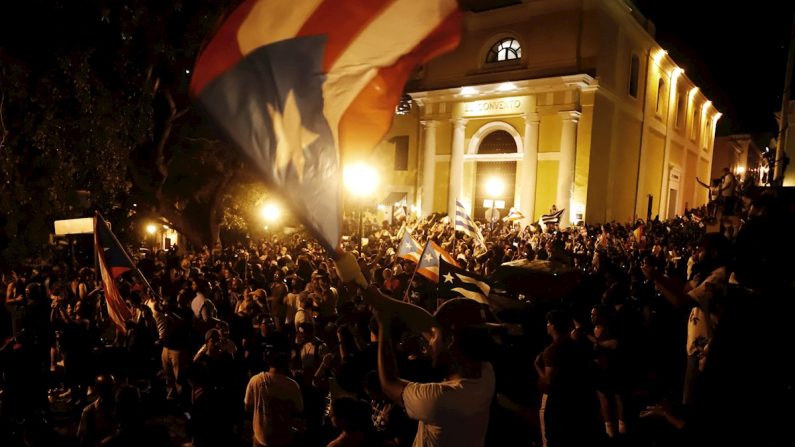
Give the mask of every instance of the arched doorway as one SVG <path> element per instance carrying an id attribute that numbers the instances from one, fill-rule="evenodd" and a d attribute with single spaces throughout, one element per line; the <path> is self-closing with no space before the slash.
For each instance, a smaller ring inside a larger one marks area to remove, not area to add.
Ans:
<path id="1" fill-rule="evenodd" d="M 498 158 L 494 160 L 483 160 L 484 155 L 517 154 L 517 145 L 514 135 L 505 130 L 496 130 L 483 137 L 479 144 L 477 152 L 479 159 L 476 165 L 475 180 L 475 194 L 473 204 L 474 218 L 478 220 L 485 220 L 488 209 L 486 201 L 497 201 L 497 209 L 502 201 L 502 209 L 497 210 L 500 217 L 505 216 L 510 208 L 514 203 L 516 179 L 516 160 L 505 161 Z M 486 186 L 491 178 L 498 179 L 504 187 L 502 193 L 494 198 L 487 190 Z"/>

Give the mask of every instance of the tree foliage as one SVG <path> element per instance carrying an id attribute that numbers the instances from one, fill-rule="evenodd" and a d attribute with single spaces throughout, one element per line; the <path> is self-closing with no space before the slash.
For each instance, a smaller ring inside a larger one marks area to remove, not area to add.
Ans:
<path id="1" fill-rule="evenodd" d="M 236 152 L 218 140 L 188 97 L 187 89 L 196 55 L 226 10 L 234 6 L 235 0 L 206 2 L 110 1 L 29 0 L 25 2 L 6 2 L 0 9 L 0 153 L 0 205 L 4 211 L 0 219 L 0 246 L 7 260 L 37 252 L 46 242 L 53 220 L 89 215 L 95 209 L 113 216 L 130 217 L 131 203 L 137 203 L 137 213 L 159 218 L 183 232 L 194 245 L 217 242 L 221 225 L 235 223 L 230 211 L 235 207 L 233 189 L 253 182 L 251 175 L 243 170 Z"/>

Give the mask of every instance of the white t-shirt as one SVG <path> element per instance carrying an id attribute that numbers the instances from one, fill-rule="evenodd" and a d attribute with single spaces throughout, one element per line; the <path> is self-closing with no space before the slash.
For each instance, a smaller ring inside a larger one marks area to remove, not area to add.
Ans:
<path id="1" fill-rule="evenodd" d="M 299 306 L 299 294 L 292 293 L 288 293 L 284 299 L 285 315 L 285 324 L 293 324 L 296 312 Z"/>
<path id="2" fill-rule="evenodd" d="M 201 311 L 205 304 L 208 299 L 201 293 L 197 293 L 196 297 L 192 300 L 190 306 L 195 318 L 199 318 L 201 314 Z"/>
<path id="3" fill-rule="evenodd" d="M 488 426 L 490 405 L 495 391 L 495 378 L 493 369 L 490 363 L 483 363 L 482 372 L 480 379 L 460 379 L 434 383 L 408 383 L 403 392 L 403 402 L 408 416 L 419 421 L 418 430 L 412 447 L 480 447 L 484 445 Z"/>
<path id="4" fill-rule="evenodd" d="M 721 188 L 720 192 L 722 197 L 730 197 L 734 195 L 734 191 L 736 184 L 736 180 L 733 174 L 729 173 L 723 176 L 721 180 Z"/>
<path id="5" fill-rule="evenodd" d="M 253 411 L 253 428 L 254 440 L 261 445 L 270 446 L 277 446 L 288 445 L 291 439 L 290 429 L 292 425 L 293 417 L 303 410 L 303 404 L 301 392 L 298 384 L 287 376 L 263 372 L 251 377 L 246 390 L 244 401 L 245 406 L 248 411 Z"/>

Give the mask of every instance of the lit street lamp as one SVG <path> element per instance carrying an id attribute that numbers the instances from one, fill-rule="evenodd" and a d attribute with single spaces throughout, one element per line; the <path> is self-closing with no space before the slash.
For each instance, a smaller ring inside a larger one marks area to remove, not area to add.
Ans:
<path id="1" fill-rule="evenodd" d="M 156 238 L 157 226 L 153 224 L 148 224 L 146 227 L 146 231 L 152 238 L 152 246 L 153 250 L 156 249 L 157 244 L 156 243 Z"/>
<path id="2" fill-rule="evenodd" d="M 362 230 L 364 206 L 364 199 L 371 196 L 374 192 L 379 182 L 379 177 L 377 171 L 371 166 L 361 163 L 357 163 L 346 166 L 343 171 L 343 180 L 347 190 L 353 196 L 358 199 L 360 207 L 359 212 L 358 232 L 359 234 L 359 250 L 361 253 L 363 246 L 363 234 Z"/>
<path id="3" fill-rule="evenodd" d="M 272 223 L 279 219 L 281 215 L 281 210 L 276 204 L 272 203 L 268 203 L 263 205 L 260 211 L 261 216 L 267 223 Z"/>

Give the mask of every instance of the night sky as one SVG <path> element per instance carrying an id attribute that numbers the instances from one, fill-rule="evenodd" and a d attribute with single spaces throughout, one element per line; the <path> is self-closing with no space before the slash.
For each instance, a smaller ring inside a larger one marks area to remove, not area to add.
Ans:
<path id="1" fill-rule="evenodd" d="M 717 129 L 718 136 L 739 133 L 771 133 L 778 129 L 773 113 L 780 110 L 789 39 L 795 2 L 784 0 L 760 0 L 753 2 L 706 1 L 693 0 L 636 0 L 635 3 L 643 14 L 654 22 L 657 30 L 656 39 L 723 114 Z"/>

